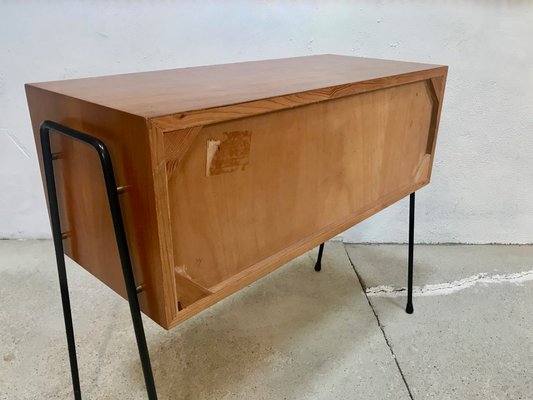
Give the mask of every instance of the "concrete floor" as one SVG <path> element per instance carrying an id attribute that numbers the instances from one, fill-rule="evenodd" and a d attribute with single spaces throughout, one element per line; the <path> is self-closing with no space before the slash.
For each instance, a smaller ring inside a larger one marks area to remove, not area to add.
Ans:
<path id="1" fill-rule="evenodd" d="M 397 245 L 343 245 L 337 241 L 326 244 L 322 272 L 312 270 L 317 251 L 301 256 L 267 277 L 168 332 L 164 331 L 148 319 L 144 319 L 160 399 L 533 399 L 533 246 L 416 246 L 415 315 L 404 314 L 405 292 L 396 290 L 404 284 L 406 272 L 406 247 Z M 0 399 L 72 399 L 69 367 L 52 245 L 50 241 L 0 241 Z M 69 278 L 84 399 L 146 399 L 127 303 L 83 270 L 70 262 Z"/>

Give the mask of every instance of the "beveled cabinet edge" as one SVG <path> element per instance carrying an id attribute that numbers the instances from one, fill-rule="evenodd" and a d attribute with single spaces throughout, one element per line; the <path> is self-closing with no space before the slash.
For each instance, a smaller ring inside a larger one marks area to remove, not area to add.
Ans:
<path id="1" fill-rule="evenodd" d="M 435 152 L 441 113 L 447 77 L 448 68 L 446 66 L 443 74 L 429 79 L 429 85 L 432 91 L 433 102 L 434 102 L 432 113 L 432 119 L 430 129 L 430 134 L 432 137 L 432 142 L 430 146 L 429 142 L 427 152 L 431 157 L 429 165 L 428 180 L 430 179 L 433 167 Z"/>
<path id="2" fill-rule="evenodd" d="M 160 247 L 161 265 L 164 284 L 165 310 L 167 319 L 165 329 L 169 330 L 178 310 L 178 297 L 176 291 L 174 272 L 175 265 L 174 258 L 172 231 L 170 226 L 171 222 L 169 198 L 168 193 L 168 178 L 164 136 L 159 127 L 155 126 L 151 121 L 147 119 L 147 125 L 152 158 L 152 171 L 155 196 L 155 203 L 158 233 L 160 242 Z"/>
<path id="3" fill-rule="evenodd" d="M 385 77 L 359 82 L 349 83 L 302 92 L 295 93 L 247 102 L 211 108 L 149 118 L 153 126 L 157 127 L 160 132 L 166 133 L 192 127 L 208 125 L 220 122 L 258 115 L 281 110 L 316 103 L 322 101 L 348 96 L 425 80 L 431 80 L 446 77 L 448 66 L 438 66 L 430 69 Z"/>

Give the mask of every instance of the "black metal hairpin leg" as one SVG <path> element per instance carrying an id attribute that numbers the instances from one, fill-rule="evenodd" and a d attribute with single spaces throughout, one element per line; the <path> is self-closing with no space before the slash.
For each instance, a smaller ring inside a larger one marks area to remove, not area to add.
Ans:
<path id="1" fill-rule="evenodd" d="M 415 194 L 414 192 L 410 194 L 409 217 L 409 233 L 408 256 L 408 276 L 407 295 L 407 299 L 406 312 L 411 315 L 414 311 L 412 300 L 413 284 L 413 269 L 414 247 L 414 233 L 415 211 Z M 321 271 L 321 261 L 324 247 L 324 243 L 322 243 L 319 248 L 317 260 L 315 266 L 315 271 Z"/>
<path id="2" fill-rule="evenodd" d="M 414 192 L 410 194 L 409 217 L 409 233 L 408 256 L 408 274 L 407 297 L 406 313 L 411 314 L 414 312 L 412 300 L 413 282 L 413 268 L 414 246 L 414 233 L 415 211 L 415 194 Z"/>
<path id="3" fill-rule="evenodd" d="M 316 272 L 321 270 L 321 262 L 324 246 L 325 243 L 322 243 L 319 248 L 319 250 L 317 260 L 314 268 Z"/>
<path id="4" fill-rule="evenodd" d="M 60 286 L 70 363 L 75 399 L 81 400 L 81 392 L 73 327 L 65 263 L 63 243 L 63 236 L 61 230 L 53 163 L 54 157 L 51 151 L 50 138 L 50 131 L 81 141 L 93 147 L 98 152 L 104 177 L 109 205 L 111 212 L 116 239 L 134 328 L 149 400 L 156 400 L 157 396 L 150 361 L 140 310 L 129 252 L 122 217 L 116 184 L 110 155 L 105 145 L 98 139 L 50 121 L 44 121 L 40 127 L 40 136 L 51 222 Z"/>

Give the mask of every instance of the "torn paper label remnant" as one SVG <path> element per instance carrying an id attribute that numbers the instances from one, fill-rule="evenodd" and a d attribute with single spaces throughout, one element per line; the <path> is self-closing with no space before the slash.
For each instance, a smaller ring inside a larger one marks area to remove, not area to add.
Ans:
<path id="1" fill-rule="evenodd" d="M 210 176 L 211 175 L 210 171 L 211 169 L 212 161 L 219 148 L 221 141 L 219 140 L 208 140 L 207 143 L 207 148 L 206 169 L 206 176 Z"/>
<path id="2" fill-rule="evenodd" d="M 233 172 L 239 170 L 244 170 L 249 163 L 251 143 L 251 131 L 232 131 L 230 132 L 224 132 L 224 138 L 219 140 L 211 139 L 207 140 L 206 176 L 210 176 Z"/>

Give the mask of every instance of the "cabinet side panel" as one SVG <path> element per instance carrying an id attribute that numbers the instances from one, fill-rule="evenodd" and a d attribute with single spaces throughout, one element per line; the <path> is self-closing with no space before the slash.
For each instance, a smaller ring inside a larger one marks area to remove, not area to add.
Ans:
<path id="1" fill-rule="evenodd" d="M 169 200 L 172 228 L 175 267 L 181 282 L 185 278 L 202 288 L 205 298 L 181 312 L 184 318 L 223 297 L 276 267 L 398 200 L 429 182 L 431 155 L 427 150 L 434 116 L 434 102 L 426 80 L 392 88 L 346 97 L 283 111 L 206 126 L 198 132 L 178 161 L 172 159 L 173 151 L 169 150 L 167 163 Z M 176 148 L 181 149 L 185 136 L 184 130 L 167 134 L 170 147 L 175 136 Z"/>
<path id="2" fill-rule="evenodd" d="M 39 126 L 43 120 L 51 120 L 101 139 L 107 146 L 111 154 L 117 185 L 126 186 L 126 190 L 120 197 L 125 226 L 137 285 L 143 285 L 144 289 L 139 295 L 142 311 L 165 328 L 168 324 L 165 307 L 154 202 L 154 193 L 146 121 L 142 118 L 43 90 L 27 85 L 26 90 L 40 166 L 43 173 L 39 133 Z M 59 159 L 54 161 L 54 167 L 60 207 L 62 229 L 69 234 L 64 243 L 67 255 L 119 294 L 126 297 L 122 272 L 100 164 L 96 151 L 86 144 L 51 133 L 52 152 L 59 154 Z"/>

